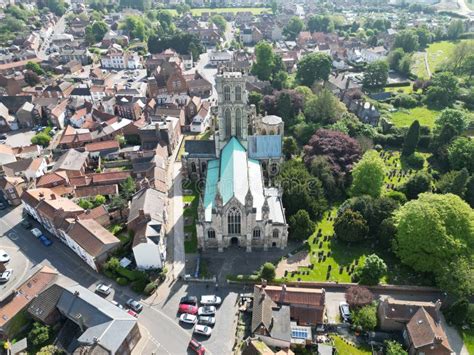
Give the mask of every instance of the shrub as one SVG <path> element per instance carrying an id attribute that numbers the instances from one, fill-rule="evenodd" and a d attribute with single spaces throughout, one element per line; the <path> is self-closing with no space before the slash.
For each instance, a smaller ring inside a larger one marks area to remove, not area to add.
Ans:
<path id="1" fill-rule="evenodd" d="M 357 242 L 361 241 L 367 237 L 369 232 L 369 228 L 367 222 L 359 212 L 348 209 L 336 218 L 334 225 L 334 230 L 336 235 L 338 239 L 348 242 Z"/>
<path id="2" fill-rule="evenodd" d="M 120 262 L 117 258 L 113 257 L 112 256 L 104 265 L 104 270 L 106 270 L 112 273 L 118 272 L 117 271 L 120 266 Z"/>
<path id="3" fill-rule="evenodd" d="M 393 191 L 393 190 L 386 193 L 385 196 L 400 203 L 400 205 L 402 205 L 407 202 L 407 199 L 404 193 L 399 191 Z"/>
<path id="4" fill-rule="evenodd" d="M 260 275 L 261 275 L 261 278 L 266 279 L 264 280 L 270 281 L 274 279 L 275 277 L 275 267 L 272 263 L 268 262 L 266 262 L 262 267 Z"/>
<path id="5" fill-rule="evenodd" d="M 116 280 L 117 284 L 121 285 L 122 286 L 128 285 L 129 283 L 128 279 L 124 277 L 117 277 Z"/>
<path id="6" fill-rule="evenodd" d="M 393 105 L 396 107 L 400 107 L 409 109 L 418 106 L 418 101 L 413 96 L 406 94 L 398 94 L 393 100 Z"/>
<path id="7" fill-rule="evenodd" d="M 361 284 L 370 285 L 377 285 L 380 279 L 387 271 L 387 267 L 383 259 L 382 259 L 375 254 L 371 254 L 365 259 L 365 263 L 361 266 L 356 269 L 356 274 L 359 279 Z"/>
<path id="8" fill-rule="evenodd" d="M 351 314 L 353 323 L 354 326 L 359 327 L 367 331 L 372 330 L 377 326 L 377 313 L 375 305 L 369 305 L 356 310 L 352 310 Z"/>
<path id="9" fill-rule="evenodd" d="M 148 280 L 144 279 L 140 279 L 138 280 L 133 282 L 131 286 L 132 290 L 138 293 L 143 293 L 145 289 L 148 284 Z"/>
<path id="10" fill-rule="evenodd" d="M 147 274 L 143 271 L 135 270 L 130 270 L 122 267 L 118 267 L 116 271 L 118 274 L 126 278 L 131 281 L 144 280 L 142 279 L 147 280 L 148 278 Z"/>
<path id="11" fill-rule="evenodd" d="M 424 165 L 424 161 L 425 161 L 423 157 L 420 153 L 414 153 L 410 155 L 402 158 L 407 165 L 411 168 L 418 170 L 420 170 L 422 169 Z"/>
<path id="12" fill-rule="evenodd" d="M 351 308 L 359 308 L 371 304 L 374 298 L 372 292 L 365 287 L 359 286 L 351 286 L 346 290 L 345 297 L 347 302 Z"/>
<path id="13" fill-rule="evenodd" d="M 156 283 L 157 282 L 149 282 L 145 287 L 143 292 L 148 295 L 150 295 L 154 293 L 158 286 Z"/>

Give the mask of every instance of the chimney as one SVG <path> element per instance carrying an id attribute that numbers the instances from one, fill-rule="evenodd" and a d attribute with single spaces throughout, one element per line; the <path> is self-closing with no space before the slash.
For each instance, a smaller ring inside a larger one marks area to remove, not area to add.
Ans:
<path id="1" fill-rule="evenodd" d="M 282 284 L 281 288 L 280 297 L 280 298 L 279 302 L 282 303 L 284 302 L 286 294 L 286 284 Z"/>
<path id="2" fill-rule="evenodd" d="M 56 196 L 53 192 L 51 195 L 50 193 L 50 199 L 52 200 L 56 200 Z"/>
<path id="3" fill-rule="evenodd" d="M 262 285 L 262 288 L 265 288 L 267 285 L 267 280 L 266 279 L 262 279 L 261 281 Z"/>
<path id="4" fill-rule="evenodd" d="M 139 216 L 141 219 L 145 219 L 145 216 L 144 209 L 140 208 L 138 212 L 139 212 Z"/>
<path id="5" fill-rule="evenodd" d="M 435 336 L 434 339 L 434 344 L 441 344 L 443 340 L 442 337 L 438 336 Z"/>
<path id="6" fill-rule="evenodd" d="M 436 323 L 439 323 L 440 321 L 440 311 L 442 303 L 440 299 L 438 299 L 435 303 L 435 312 L 436 320 L 435 318 Z"/>

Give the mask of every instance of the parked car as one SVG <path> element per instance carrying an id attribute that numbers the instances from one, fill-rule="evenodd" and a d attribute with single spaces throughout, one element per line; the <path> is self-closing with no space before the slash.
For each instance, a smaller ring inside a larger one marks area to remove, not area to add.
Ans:
<path id="1" fill-rule="evenodd" d="M 180 303 L 181 304 L 197 305 L 198 299 L 197 301 L 197 297 L 193 296 L 186 296 L 181 298 Z"/>
<path id="2" fill-rule="evenodd" d="M 10 261 L 10 257 L 8 253 L 4 250 L 0 250 L 0 263 L 6 263 Z"/>
<path id="3" fill-rule="evenodd" d="M 181 313 L 186 313 L 190 314 L 195 315 L 198 313 L 198 307 L 192 305 L 184 304 L 180 304 L 179 307 L 178 312 Z"/>
<path id="4" fill-rule="evenodd" d="M 32 230 L 31 228 L 31 233 L 37 238 L 38 238 L 44 234 L 37 228 L 33 228 Z"/>
<path id="5" fill-rule="evenodd" d="M 221 298 L 215 295 L 203 295 L 205 296 L 201 296 L 200 304 L 203 305 L 210 305 L 208 306 L 215 305 L 220 305 L 222 301 Z"/>
<path id="6" fill-rule="evenodd" d="M 6 209 L 6 205 L 5 204 L 0 202 L 0 210 L 2 210 Z"/>
<path id="7" fill-rule="evenodd" d="M 186 313 L 182 313 L 179 319 L 180 319 L 181 322 L 191 324 L 195 324 L 197 320 L 197 319 L 196 315 Z"/>
<path id="8" fill-rule="evenodd" d="M 126 304 L 128 307 L 134 311 L 139 313 L 140 312 L 143 310 L 143 306 L 137 301 L 133 299 L 129 299 Z"/>
<path id="9" fill-rule="evenodd" d="M 194 328 L 194 333 L 203 335 L 208 336 L 210 336 L 212 332 L 212 328 L 209 327 L 204 325 L 196 325 Z"/>
<path id="10" fill-rule="evenodd" d="M 31 227 L 32 225 L 28 218 L 24 218 L 21 222 L 21 225 L 26 229 L 32 228 Z"/>
<path id="11" fill-rule="evenodd" d="M 350 317 L 351 318 L 349 305 L 345 302 L 340 302 L 340 303 L 339 307 L 342 319 L 347 322 L 350 321 Z"/>
<path id="12" fill-rule="evenodd" d="M 127 312 L 128 314 L 136 318 L 138 318 L 138 314 L 134 311 L 130 309 L 128 309 Z"/>
<path id="13" fill-rule="evenodd" d="M 188 346 L 191 349 L 197 354 L 200 355 L 204 355 L 205 353 L 205 349 L 203 345 L 196 340 L 192 338 Z"/>
<path id="14" fill-rule="evenodd" d="M 97 285 L 95 289 L 95 292 L 102 295 L 107 296 L 110 294 L 112 290 L 110 286 L 101 283 Z"/>
<path id="15" fill-rule="evenodd" d="M 116 301 L 112 300 L 111 303 L 117 307 L 121 309 L 124 309 L 124 307 Z"/>
<path id="16" fill-rule="evenodd" d="M 5 134 L 0 134 L 0 139 L 5 140 L 7 139 L 7 135 Z"/>
<path id="17" fill-rule="evenodd" d="M 198 311 L 198 315 L 214 315 L 216 313 L 216 309 L 215 306 L 202 306 L 204 307 L 199 307 Z"/>
<path id="18" fill-rule="evenodd" d="M 43 235 L 42 235 L 38 238 L 39 240 L 43 245 L 47 247 L 51 245 L 52 245 L 53 242 L 47 237 Z"/>
<path id="19" fill-rule="evenodd" d="M 0 282 L 3 283 L 8 282 L 10 279 L 13 272 L 13 269 L 7 269 L 1 273 L 0 276 Z"/>
<path id="20" fill-rule="evenodd" d="M 198 324 L 206 325 L 211 326 L 215 325 L 215 317 L 211 316 L 199 316 L 198 320 Z"/>

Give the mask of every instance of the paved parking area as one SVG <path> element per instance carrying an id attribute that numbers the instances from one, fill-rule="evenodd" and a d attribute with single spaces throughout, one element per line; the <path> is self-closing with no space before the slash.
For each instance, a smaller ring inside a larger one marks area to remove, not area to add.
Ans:
<path id="1" fill-rule="evenodd" d="M 12 134 L 9 134 L 6 140 L 6 144 L 14 148 L 16 147 L 20 147 L 27 146 L 31 145 L 31 139 L 35 134 L 35 132 L 31 131 L 27 131 L 25 132 L 20 132 Z"/>

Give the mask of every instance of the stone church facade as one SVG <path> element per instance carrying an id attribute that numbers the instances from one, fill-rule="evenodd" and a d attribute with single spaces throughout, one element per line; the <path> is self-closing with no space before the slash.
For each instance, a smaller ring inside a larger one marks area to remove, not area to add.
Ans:
<path id="1" fill-rule="evenodd" d="M 218 94 L 218 124 L 213 141 L 187 141 L 185 148 L 186 152 L 183 158 L 183 169 L 186 177 L 200 179 L 203 186 L 203 194 L 200 198 L 198 209 L 198 219 L 196 223 L 198 246 L 201 250 L 214 249 L 221 251 L 234 244 L 250 252 L 255 248 L 266 250 L 272 247 L 284 248 L 287 244 L 288 230 L 282 203 L 282 192 L 278 187 L 266 186 L 264 178 L 266 168 L 271 164 L 280 162 L 282 158 L 281 154 L 283 131 L 283 124 L 280 117 L 272 116 L 267 119 L 256 116 L 254 108 L 248 106 L 245 87 L 246 76 L 240 72 L 223 70 L 216 76 L 216 86 Z M 265 133 L 259 134 L 259 127 L 264 127 Z M 268 130 L 269 125 L 275 129 Z"/>

